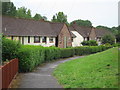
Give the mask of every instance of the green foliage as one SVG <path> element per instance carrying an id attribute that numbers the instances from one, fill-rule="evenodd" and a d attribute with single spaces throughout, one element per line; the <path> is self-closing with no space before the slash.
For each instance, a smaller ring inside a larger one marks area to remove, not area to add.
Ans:
<path id="1" fill-rule="evenodd" d="M 12 2 L 2 2 L 2 15 L 15 16 L 16 14 L 16 8 Z"/>
<path id="2" fill-rule="evenodd" d="M 19 50 L 18 54 L 19 64 L 19 68 L 20 72 L 27 72 L 31 71 L 37 66 L 43 62 L 44 62 L 45 54 L 45 52 L 44 47 L 38 46 L 27 45 L 23 45 Z"/>
<path id="3" fill-rule="evenodd" d="M 84 46 L 97 46 L 98 45 L 97 41 L 93 40 L 88 40 L 90 41 L 83 41 L 81 44 Z"/>
<path id="4" fill-rule="evenodd" d="M 102 37 L 102 44 L 106 44 L 107 43 L 111 44 L 111 45 L 115 43 L 115 38 L 113 36 L 109 35 L 106 35 Z"/>
<path id="5" fill-rule="evenodd" d="M 10 40 L 3 37 L 2 40 L 2 60 L 5 61 L 8 59 L 9 60 L 16 58 L 17 58 L 18 49 L 19 49 L 21 45 L 20 44 L 19 42 Z"/>
<path id="6" fill-rule="evenodd" d="M 36 20 L 38 20 L 42 19 L 42 16 L 41 15 L 36 13 L 34 17 L 32 17 Z"/>
<path id="7" fill-rule="evenodd" d="M 99 29 L 104 29 L 109 31 L 113 33 L 115 36 L 118 32 L 118 27 L 114 27 L 110 28 L 111 27 L 104 26 L 98 25 L 100 26 L 95 27 Z"/>
<path id="8" fill-rule="evenodd" d="M 75 55 L 86 55 L 99 52 L 103 51 L 111 47 L 107 47 L 102 45 L 100 46 L 85 46 L 77 47 L 73 48 L 75 49 Z"/>
<path id="9" fill-rule="evenodd" d="M 30 9 L 26 10 L 28 9 L 24 7 L 19 7 L 21 8 L 18 8 L 16 15 L 16 17 L 23 18 L 27 18 L 28 19 L 32 18 L 31 15 L 31 10 Z"/>
<path id="10" fill-rule="evenodd" d="M 63 12 L 59 12 L 55 15 L 53 15 L 53 17 L 51 21 L 54 22 L 59 22 L 68 24 L 67 19 L 67 14 L 66 16 Z"/>
<path id="11" fill-rule="evenodd" d="M 43 63 L 44 62 L 46 62 L 58 59 L 63 58 L 71 57 L 75 55 L 86 55 L 98 52 L 105 50 L 109 48 L 109 46 L 92 46 L 86 47 L 88 46 L 69 48 L 65 48 L 49 47 L 36 46 L 30 45 L 20 45 L 17 41 L 13 41 L 8 39 L 3 38 L 2 42 L 3 46 L 2 48 L 3 52 L 2 54 L 3 58 L 3 60 L 7 60 L 6 59 L 10 60 L 16 58 L 20 59 L 19 60 L 19 71 L 22 72 L 27 72 L 31 71 L 37 66 Z"/>
<path id="12" fill-rule="evenodd" d="M 60 57 L 60 53 L 61 55 L 60 49 L 56 47 L 46 47 L 45 50 L 45 61 L 49 61 L 57 59 L 61 58 Z"/>
<path id="13" fill-rule="evenodd" d="M 79 20 L 75 20 L 70 23 L 70 25 L 76 24 L 80 26 L 92 27 L 92 23 L 88 20 L 84 20 L 78 19 Z"/>
<path id="14" fill-rule="evenodd" d="M 116 35 L 116 40 L 119 44 L 120 42 L 120 26 L 118 26 L 118 33 Z"/>
<path id="15" fill-rule="evenodd" d="M 65 58 L 74 56 L 75 53 L 74 48 L 62 48 L 60 49 L 61 53 L 61 58 Z"/>
<path id="16" fill-rule="evenodd" d="M 118 48 L 112 48 L 108 50 L 95 54 L 90 55 L 82 58 L 80 58 L 63 63 L 59 65 L 58 66 L 55 70 L 53 74 L 57 79 L 60 84 L 65 88 L 118 88 L 118 79 L 119 75 L 118 68 Z"/>

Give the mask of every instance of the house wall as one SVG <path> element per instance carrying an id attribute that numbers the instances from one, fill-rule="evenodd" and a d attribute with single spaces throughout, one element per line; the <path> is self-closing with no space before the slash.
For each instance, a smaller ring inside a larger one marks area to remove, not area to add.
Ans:
<path id="1" fill-rule="evenodd" d="M 78 46 L 82 46 L 81 42 L 85 41 L 84 40 L 84 38 L 76 31 L 70 31 L 77 37 L 73 38 L 72 46 L 74 47 Z"/>
<path id="2" fill-rule="evenodd" d="M 51 46 L 55 46 L 55 37 L 53 37 L 53 43 L 50 43 L 49 38 L 48 36 L 46 39 L 47 40 L 46 43 L 42 43 L 42 38 L 40 38 L 40 43 L 34 43 L 34 36 L 30 36 L 30 43 L 28 43 L 28 36 L 24 36 L 16 37 L 13 36 L 13 40 L 17 40 L 18 41 L 19 40 L 21 44 L 25 43 L 23 44 L 26 45 L 41 45 L 47 47 Z M 9 37 L 5 37 L 12 40 L 12 37 L 10 35 Z M 22 37 L 23 39 L 24 37 L 24 42 L 21 40 L 23 40 Z"/>
<path id="3" fill-rule="evenodd" d="M 90 40 L 96 40 L 96 38 L 95 29 L 93 27 L 92 29 L 89 36 Z"/>
<path id="4" fill-rule="evenodd" d="M 58 47 L 60 48 L 64 48 L 72 46 L 72 40 L 71 35 L 69 31 L 67 25 L 66 27 L 65 23 L 61 31 L 58 36 Z"/>

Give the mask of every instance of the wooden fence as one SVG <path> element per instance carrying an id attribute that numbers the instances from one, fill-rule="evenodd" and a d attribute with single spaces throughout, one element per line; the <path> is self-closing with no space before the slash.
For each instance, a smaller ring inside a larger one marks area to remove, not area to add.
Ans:
<path id="1" fill-rule="evenodd" d="M 14 59 L 12 60 L 8 63 L 1 67 L 0 68 L 0 78 L 2 78 L 2 81 L 0 83 L 0 89 L 3 88 L 8 88 L 13 78 L 14 78 L 18 71 L 18 59 Z M 2 83 L 2 84 L 1 85 L 1 83 Z"/>

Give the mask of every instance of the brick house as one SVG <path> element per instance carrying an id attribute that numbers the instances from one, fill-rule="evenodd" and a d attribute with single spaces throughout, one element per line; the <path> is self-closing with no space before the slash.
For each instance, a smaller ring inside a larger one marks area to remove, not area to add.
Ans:
<path id="1" fill-rule="evenodd" d="M 28 19 L 15 18 L 13 17 L 3 16 L 2 19 L 2 32 L 4 36 L 7 36 L 5 37 L 12 40 L 16 40 L 20 41 L 21 44 L 28 45 L 41 45 L 47 47 L 52 46 L 61 47 L 59 48 L 64 48 L 72 46 L 72 42 L 71 39 L 72 35 L 70 31 L 68 29 L 67 25 L 63 23 L 53 23 L 45 21 L 39 21 Z"/>

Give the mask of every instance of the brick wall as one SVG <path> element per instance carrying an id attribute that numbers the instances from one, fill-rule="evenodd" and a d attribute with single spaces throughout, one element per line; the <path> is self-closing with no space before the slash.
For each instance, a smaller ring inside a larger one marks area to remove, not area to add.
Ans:
<path id="1" fill-rule="evenodd" d="M 58 47 L 61 48 L 65 48 L 71 46 L 72 46 L 72 42 L 71 35 L 69 31 L 67 26 L 66 25 L 65 23 L 59 35 L 58 36 Z"/>
<path id="2" fill-rule="evenodd" d="M 90 40 L 95 40 L 96 37 L 95 30 L 93 27 L 92 29 L 89 36 Z"/>

